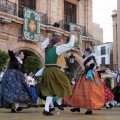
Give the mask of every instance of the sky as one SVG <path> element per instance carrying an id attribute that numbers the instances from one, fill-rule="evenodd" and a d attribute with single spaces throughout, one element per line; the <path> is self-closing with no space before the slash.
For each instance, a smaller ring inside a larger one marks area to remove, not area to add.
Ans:
<path id="1" fill-rule="evenodd" d="M 93 22 L 100 24 L 100 27 L 103 28 L 103 42 L 112 42 L 113 40 L 113 34 L 112 23 L 112 19 L 111 14 L 112 16 L 112 10 L 117 10 L 117 0 L 93 0 Z"/>

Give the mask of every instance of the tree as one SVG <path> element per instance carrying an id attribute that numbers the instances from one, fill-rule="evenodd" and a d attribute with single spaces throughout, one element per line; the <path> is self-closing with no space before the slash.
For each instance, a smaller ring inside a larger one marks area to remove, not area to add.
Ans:
<path id="1" fill-rule="evenodd" d="M 9 59 L 8 53 L 5 52 L 0 50 L 0 71 L 4 70 L 7 63 L 8 57 Z"/>
<path id="2" fill-rule="evenodd" d="M 105 83 L 108 87 L 109 88 L 111 89 L 112 88 L 111 84 L 112 82 L 112 78 L 108 77 L 106 77 L 104 81 Z"/>
<path id="3" fill-rule="evenodd" d="M 28 56 L 26 60 L 25 59 L 25 64 L 26 72 L 28 73 L 32 72 L 35 73 L 40 69 L 41 62 L 39 58 L 40 57 Z"/>

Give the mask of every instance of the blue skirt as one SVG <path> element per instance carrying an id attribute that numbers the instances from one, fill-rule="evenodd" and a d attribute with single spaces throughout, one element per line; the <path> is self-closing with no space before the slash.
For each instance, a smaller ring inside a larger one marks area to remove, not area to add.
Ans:
<path id="1" fill-rule="evenodd" d="M 35 101 L 30 92 L 25 81 L 24 75 L 19 71 L 17 70 L 12 69 L 8 69 L 4 74 L 4 75 L 1 82 L 2 94 L 0 96 L 1 96 L 0 98 L 3 100 L 0 100 L 0 105 L 1 103 L 3 107 L 4 106 L 7 104 L 7 105 L 10 104 L 10 105 L 15 102 L 23 103 L 28 104 L 34 104 L 35 102 Z"/>
<path id="2" fill-rule="evenodd" d="M 37 103 L 37 101 L 38 97 L 36 93 L 36 91 L 34 87 L 28 87 L 29 90 L 31 94 Z"/>
<path id="3" fill-rule="evenodd" d="M 1 85 L 1 81 L 0 84 L 0 106 L 1 108 L 3 103 L 1 102 L 3 102 L 2 98 L 2 94 Z"/>

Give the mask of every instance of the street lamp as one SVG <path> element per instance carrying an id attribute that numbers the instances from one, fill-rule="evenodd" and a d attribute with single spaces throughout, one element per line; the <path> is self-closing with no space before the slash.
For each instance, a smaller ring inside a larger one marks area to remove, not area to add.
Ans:
<path id="1" fill-rule="evenodd" d="M 75 55 L 74 57 L 73 53 L 69 56 L 70 60 L 70 62 L 72 65 L 75 61 Z"/>

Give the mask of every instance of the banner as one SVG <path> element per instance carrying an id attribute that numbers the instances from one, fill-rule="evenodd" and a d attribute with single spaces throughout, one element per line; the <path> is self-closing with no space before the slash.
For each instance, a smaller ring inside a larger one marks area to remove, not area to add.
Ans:
<path id="1" fill-rule="evenodd" d="M 23 36 L 24 41 L 25 40 L 37 42 L 40 40 L 40 28 L 41 14 L 40 13 L 35 11 L 28 8 L 24 8 L 24 21 Z"/>
<path id="2" fill-rule="evenodd" d="M 82 45 L 82 34 L 84 30 L 84 27 L 73 23 L 70 23 L 70 32 L 74 30 L 75 31 L 78 33 L 76 37 L 75 35 L 76 38 L 75 39 L 74 49 L 75 48 L 79 45 L 79 46 Z"/>

